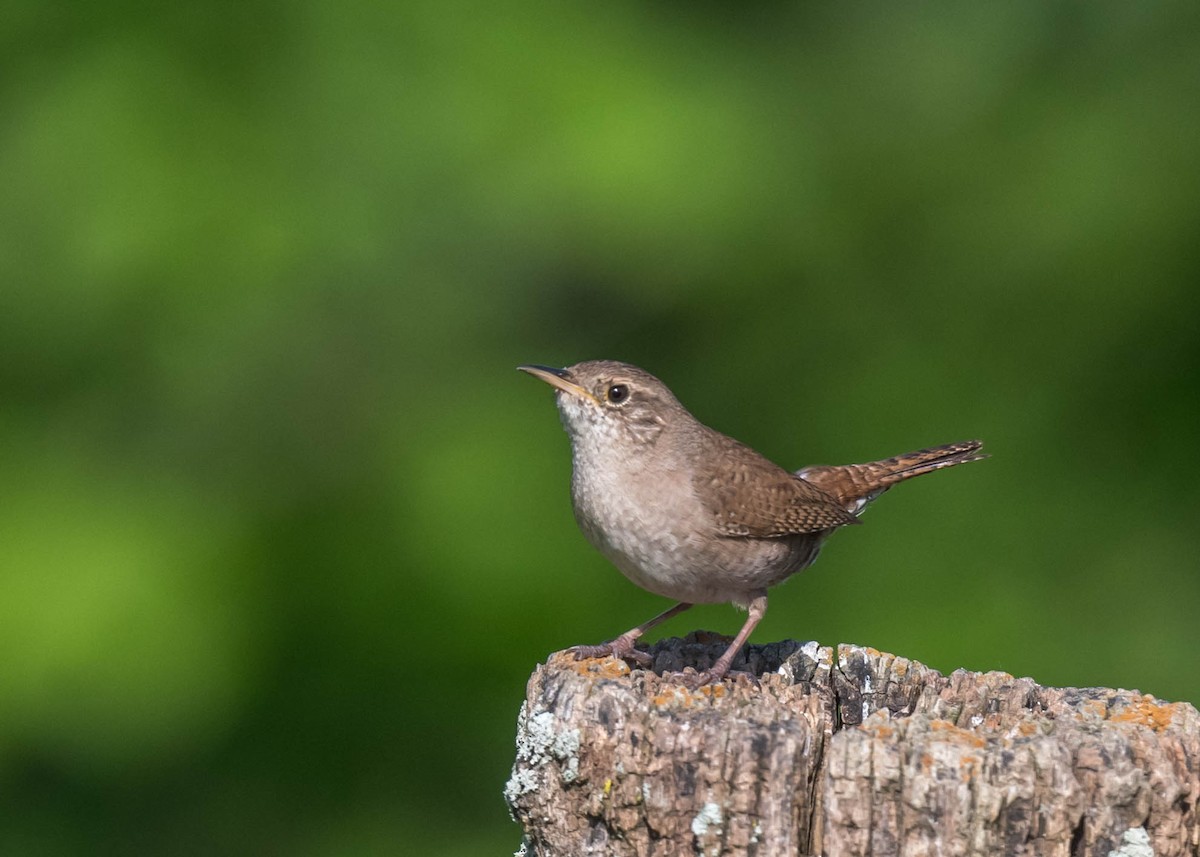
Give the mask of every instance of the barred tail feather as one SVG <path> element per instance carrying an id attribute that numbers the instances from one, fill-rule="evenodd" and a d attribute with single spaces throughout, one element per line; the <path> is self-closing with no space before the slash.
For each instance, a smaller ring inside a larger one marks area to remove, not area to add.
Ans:
<path id="1" fill-rule="evenodd" d="M 808 467 L 796 472 L 796 476 L 815 485 L 836 498 L 851 512 L 855 513 L 896 483 L 943 468 L 986 458 L 987 454 L 980 452 L 982 441 L 973 440 L 928 448 L 882 460 L 861 464 L 838 466 L 820 466 Z"/>

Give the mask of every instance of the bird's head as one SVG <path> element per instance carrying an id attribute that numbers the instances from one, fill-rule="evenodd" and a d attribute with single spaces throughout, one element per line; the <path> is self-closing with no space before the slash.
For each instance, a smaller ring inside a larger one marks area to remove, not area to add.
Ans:
<path id="1" fill-rule="evenodd" d="M 517 367 L 556 388 L 556 401 L 564 426 L 574 443 L 621 442 L 621 438 L 632 438 L 644 444 L 652 444 L 678 413 L 685 411 L 666 385 L 653 375 L 635 366 L 620 361 L 584 361 L 562 369 L 536 365 L 524 365 Z"/>

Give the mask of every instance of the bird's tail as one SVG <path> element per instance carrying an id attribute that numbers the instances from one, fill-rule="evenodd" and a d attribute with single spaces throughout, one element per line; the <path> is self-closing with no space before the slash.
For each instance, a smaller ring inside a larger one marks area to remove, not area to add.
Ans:
<path id="1" fill-rule="evenodd" d="M 816 466 L 797 471 L 795 475 L 815 485 L 836 498 L 851 512 L 856 512 L 896 483 L 943 468 L 986 458 L 987 454 L 981 453 L 982 441 L 973 440 L 924 449 L 882 460 L 867 463 L 841 466 Z"/>

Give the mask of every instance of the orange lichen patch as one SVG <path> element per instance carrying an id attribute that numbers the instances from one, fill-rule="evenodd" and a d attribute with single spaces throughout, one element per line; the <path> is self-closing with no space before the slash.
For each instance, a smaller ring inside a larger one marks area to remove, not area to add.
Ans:
<path id="1" fill-rule="evenodd" d="M 965 755 L 960 758 L 960 776 L 965 783 L 976 775 L 976 767 L 980 761 L 977 757 L 969 755 Z"/>
<path id="2" fill-rule="evenodd" d="M 930 722 L 930 730 L 943 733 L 948 736 L 976 747 L 982 747 L 986 744 L 985 740 L 969 730 L 961 728 L 948 720 L 937 719 Z"/>
<path id="3" fill-rule="evenodd" d="M 614 679 L 626 676 L 631 672 L 630 667 L 623 661 L 608 655 L 608 657 L 577 660 L 571 657 L 566 661 L 566 665 L 580 675 L 598 678 Z"/>
<path id="4" fill-rule="evenodd" d="M 1036 723 L 1029 721 L 1021 721 L 1016 727 L 1018 732 L 1023 736 L 1027 737 L 1036 734 L 1038 730 L 1038 726 Z"/>
<path id="5" fill-rule="evenodd" d="M 673 704 L 680 704 L 686 707 L 691 706 L 694 700 L 691 692 L 685 688 L 678 686 L 667 686 L 661 690 L 654 696 L 652 700 L 655 705 L 660 707 Z"/>
<path id="6" fill-rule="evenodd" d="M 1107 717 L 1108 713 L 1108 707 L 1102 700 L 1086 700 L 1080 708 L 1080 715 L 1092 715 L 1103 719 Z"/>
<path id="7" fill-rule="evenodd" d="M 934 761 L 932 755 L 928 753 L 922 753 L 920 760 L 920 764 L 923 772 L 927 775 L 931 772 Z"/>
<path id="8" fill-rule="evenodd" d="M 707 700 L 716 700 L 728 694 L 727 688 L 719 684 L 703 685 L 694 690 L 678 685 L 669 685 L 663 688 L 651 698 L 656 706 L 679 704 L 688 707 L 695 703 Z"/>
<path id="9" fill-rule="evenodd" d="M 1126 722 L 1146 726 L 1156 731 L 1160 731 L 1168 727 L 1171 723 L 1178 707 L 1178 703 L 1159 704 L 1152 696 L 1144 695 L 1141 700 L 1109 718 L 1113 722 Z"/>
<path id="10" fill-rule="evenodd" d="M 896 734 L 896 729 L 892 724 L 890 712 L 885 708 L 871 712 L 867 718 L 856 727 L 859 731 L 865 732 L 876 738 L 883 739 L 888 739 Z"/>

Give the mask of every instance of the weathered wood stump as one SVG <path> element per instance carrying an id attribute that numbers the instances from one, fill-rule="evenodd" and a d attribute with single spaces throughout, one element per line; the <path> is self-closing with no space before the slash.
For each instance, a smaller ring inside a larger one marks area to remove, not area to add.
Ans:
<path id="1" fill-rule="evenodd" d="M 556 653 L 532 675 L 518 721 L 516 762 L 505 793 L 529 854 L 547 857 L 566 855 L 824 855 L 830 857 L 905 855 L 1025 855 L 1154 857 L 1200 856 L 1200 716 L 1194 707 L 1123 690 L 1048 688 L 1003 673 L 956 671 L 948 677 L 919 663 L 867 648 L 788 641 L 748 648 L 734 667 L 757 675 L 691 691 L 660 673 L 709 666 L 724 648 L 725 640 L 704 632 L 655 644 L 653 670 L 634 670 L 614 659 L 575 661 L 569 653 Z"/>

